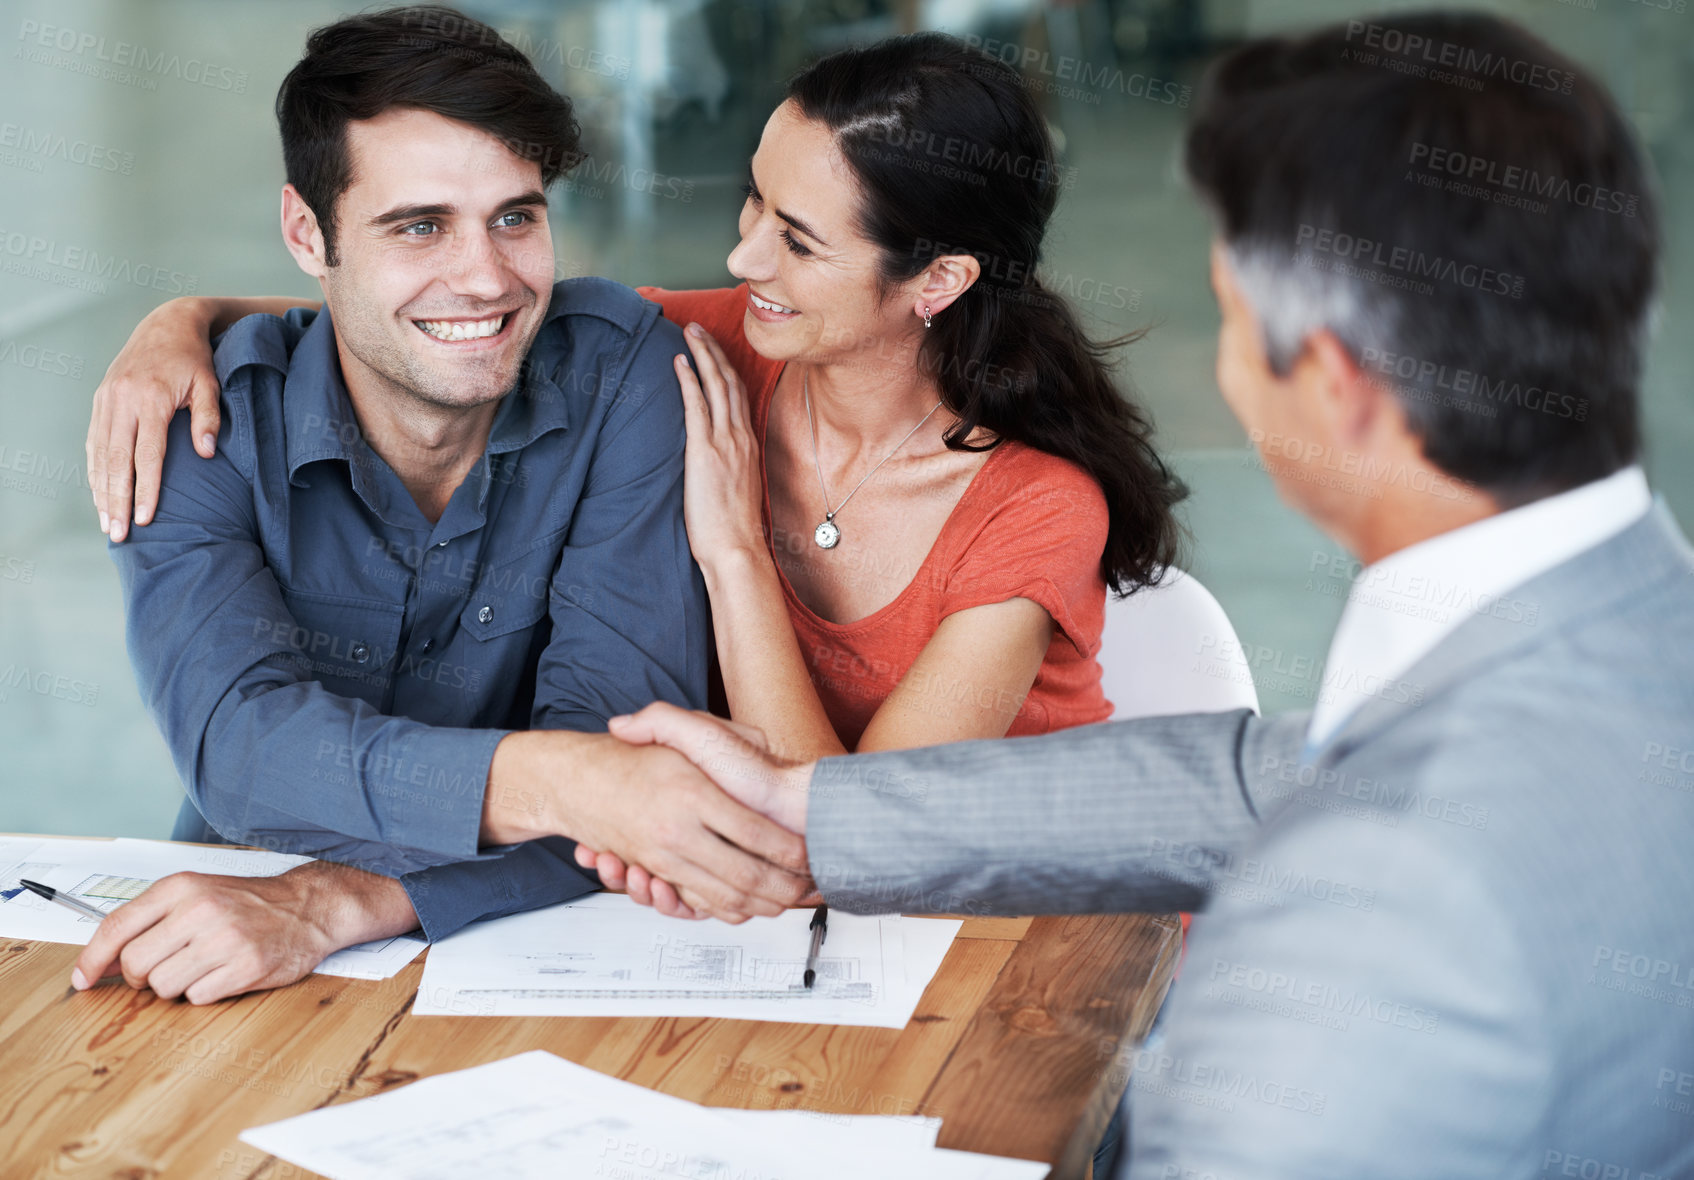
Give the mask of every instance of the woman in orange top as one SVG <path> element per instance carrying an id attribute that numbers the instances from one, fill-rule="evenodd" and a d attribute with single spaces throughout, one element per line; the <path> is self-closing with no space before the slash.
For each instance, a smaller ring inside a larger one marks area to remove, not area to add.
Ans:
<path id="1" fill-rule="evenodd" d="M 801 758 L 986 736 L 1036 734 L 1109 717 L 1097 661 L 1105 597 L 1100 558 L 1110 522 L 1100 486 L 1075 464 L 1014 441 L 957 456 L 946 449 L 940 411 L 888 461 L 840 514 L 838 543 L 822 549 L 813 534 L 828 515 L 813 466 L 799 365 L 767 359 L 753 349 L 743 328 L 750 288 L 743 287 L 690 293 L 643 289 L 677 324 L 698 324 L 709 335 L 689 341 L 702 379 L 677 366 L 690 409 L 686 499 L 690 542 L 710 590 L 718 657 L 732 718 L 759 725 L 782 752 Z M 852 453 L 836 439 L 832 387 L 819 380 L 810 392 L 826 484 L 848 491 L 877 457 L 829 462 Z M 714 402 L 700 384 L 721 390 Z"/>
<path id="2" fill-rule="evenodd" d="M 693 360 L 676 358 L 688 424 L 685 507 L 690 544 L 710 591 L 718 660 L 731 717 L 762 729 L 775 750 L 796 758 L 1048 731 L 1109 717 L 1096 662 L 1107 586 L 1124 592 L 1151 581 L 1176 554 L 1178 485 L 1152 450 L 1146 418 L 1117 394 L 1102 357 L 1061 299 L 1044 290 L 1034 271 L 1061 177 L 1047 129 L 1015 70 L 951 37 L 930 33 L 831 54 L 799 75 L 766 126 L 751 164 L 739 244 L 727 261 L 741 287 L 699 292 L 646 291 L 685 332 Z M 204 379 L 206 340 L 144 323 L 126 350 L 148 363 L 188 346 L 193 380 L 130 383 L 128 389 L 188 389 Z M 214 328 L 254 311 L 283 311 L 294 301 L 212 300 Z"/>
<path id="3" fill-rule="evenodd" d="M 1132 589 L 1174 556 L 1176 483 L 1150 450 L 1146 421 L 1118 395 L 1099 356 L 1064 305 L 1034 278 L 1041 238 L 1056 201 L 1060 174 L 1046 127 L 1016 71 L 950 37 L 929 33 L 838 52 L 794 78 L 754 152 L 730 270 L 741 287 L 703 292 L 646 291 L 685 332 L 694 366 L 677 359 L 688 427 L 684 502 L 691 547 L 706 579 L 729 715 L 761 729 L 777 752 L 797 759 L 1057 729 L 1109 717 L 1096 661 L 1107 585 Z"/>

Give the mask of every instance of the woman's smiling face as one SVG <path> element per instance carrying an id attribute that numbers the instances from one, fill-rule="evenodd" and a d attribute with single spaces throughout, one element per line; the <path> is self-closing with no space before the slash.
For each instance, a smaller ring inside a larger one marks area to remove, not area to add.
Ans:
<path id="1" fill-rule="evenodd" d="M 838 363 L 864 351 L 921 331 L 915 293 L 923 284 L 922 276 L 885 293 L 879 284 L 881 250 L 863 235 L 858 220 L 859 189 L 853 173 L 826 126 L 803 116 L 791 100 L 778 107 L 768 121 L 751 162 L 749 191 L 739 219 L 740 243 L 727 259 L 730 272 L 749 285 L 750 297 L 743 324 L 749 344 L 761 355 L 774 360 Z"/>

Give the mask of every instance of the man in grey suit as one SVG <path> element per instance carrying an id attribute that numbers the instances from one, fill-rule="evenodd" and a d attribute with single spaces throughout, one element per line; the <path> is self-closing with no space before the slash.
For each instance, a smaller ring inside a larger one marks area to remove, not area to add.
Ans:
<path id="1" fill-rule="evenodd" d="M 1583 71 L 1517 27 L 1481 15 L 1360 22 L 1244 47 L 1215 70 L 1187 140 L 1187 171 L 1217 220 L 1211 271 L 1222 314 L 1218 382 L 1283 495 L 1351 551 L 1362 565 L 1335 635 L 1314 713 L 1263 719 L 1245 712 L 1136 720 L 1028 738 L 788 765 L 716 721 L 657 705 L 613 726 L 620 738 L 675 745 L 740 798 L 808 837 L 812 874 L 829 904 L 852 911 L 940 909 L 1019 914 L 1203 908 L 1158 1033 L 1134 1058 L 1125 1175 L 1135 1178 L 1575 1176 L 1627 1180 L 1694 1174 L 1694 555 L 1641 474 L 1637 389 L 1658 253 L 1656 210 L 1640 153 L 1612 102 Z M 630 868 L 631 892 L 682 915 L 688 898 Z"/>

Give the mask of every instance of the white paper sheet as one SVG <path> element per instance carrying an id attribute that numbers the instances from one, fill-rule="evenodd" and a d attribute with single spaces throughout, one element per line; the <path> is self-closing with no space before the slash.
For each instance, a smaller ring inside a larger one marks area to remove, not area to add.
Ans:
<path id="1" fill-rule="evenodd" d="M 558 1177 L 602 1176 L 617 1180 L 733 1180 L 734 1176 L 778 1180 L 862 1180 L 867 1174 L 936 1177 L 942 1180 L 1034 1180 L 1047 1174 L 1046 1164 L 942 1150 L 914 1135 L 910 1120 L 856 1119 L 850 1131 L 792 1112 L 726 1112 L 663 1095 L 536 1050 L 489 1064 L 423 1079 L 402 1088 L 245 1131 L 242 1141 L 336 1180 L 455 1180 L 467 1176 L 499 1176 L 506 1180 L 554 1180 Z"/>
<path id="2" fill-rule="evenodd" d="M 906 1024 L 962 922 L 859 916 L 832 911 L 813 989 L 801 987 L 812 911 L 804 908 L 734 926 L 713 922 L 681 922 L 640 906 L 623 895 L 602 892 L 544 909 L 472 925 L 436 943 L 426 963 L 414 1015 L 692 1016 L 899 1028 Z"/>
<path id="3" fill-rule="evenodd" d="M 86 945 L 97 927 L 94 920 L 47 901 L 20 886 L 18 878 L 26 878 L 63 890 L 109 913 L 160 878 L 183 871 L 240 876 L 272 876 L 309 861 L 308 857 L 257 850 L 198 846 L 127 838 L 103 840 L 0 838 L 0 937 Z M 419 938 L 402 937 L 359 944 L 331 954 L 316 970 L 321 974 L 377 980 L 389 978 L 419 955 L 427 944 Z"/>

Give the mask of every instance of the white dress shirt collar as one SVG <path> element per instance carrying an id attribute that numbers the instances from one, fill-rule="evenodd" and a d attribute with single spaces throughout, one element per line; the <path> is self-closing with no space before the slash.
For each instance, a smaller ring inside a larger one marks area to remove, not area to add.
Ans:
<path id="1" fill-rule="evenodd" d="M 1378 696 L 1409 703 L 1421 699 L 1423 687 L 1400 678 L 1470 616 L 1487 613 L 1533 626 L 1538 604 L 1516 600 L 1506 592 L 1623 531 L 1650 510 L 1651 496 L 1642 468 L 1632 466 L 1589 484 L 1526 504 L 1402 549 L 1367 567 L 1356 577 L 1330 647 L 1308 733 L 1309 750 L 1332 738 L 1352 711 Z"/>

